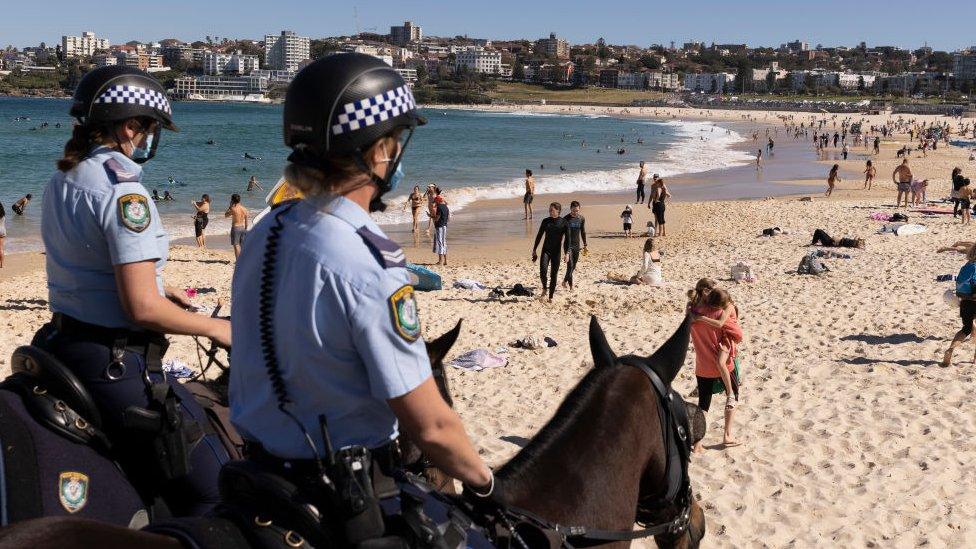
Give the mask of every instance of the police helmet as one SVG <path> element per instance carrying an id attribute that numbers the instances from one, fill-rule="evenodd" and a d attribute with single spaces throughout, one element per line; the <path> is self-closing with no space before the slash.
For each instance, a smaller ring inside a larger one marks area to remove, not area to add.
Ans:
<path id="1" fill-rule="evenodd" d="M 310 64 L 297 74 L 286 95 L 283 119 L 284 143 L 295 151 L 288 159 L 292 162 L 320 167 L 327 159 L 351 154 L 370 175 L 380 188 L 381 195 L 390 189 L 389 182 L 399 163 L 403 152 L 388 165 L 387 177 L 383 179 L 375 177 L 364 164 L 363 153 L 380 138 L 397 129 L 404 128 L 409 130 L 404 147 L 416 126 L 426 124 L 426 119 L 419 114 L 412 92 L 403 79 L 394 69 L 376 57 L 358 53 L 343 53 L 325 57 Z"/>
<path id="2" fill-rule="evenodd" d="M 171 106 L 164 89 L 160 82 L 145 72 L 133 67 L 119 66 L 107 66 L 94 69 L 84 76 L 75 91 L 70 112 L 81 124 L 86 125 L 115 122 L 137 117 L 147 117 L 157 120 L 161 126 L 172 131 L 179 131 L 173 122 Z"/>

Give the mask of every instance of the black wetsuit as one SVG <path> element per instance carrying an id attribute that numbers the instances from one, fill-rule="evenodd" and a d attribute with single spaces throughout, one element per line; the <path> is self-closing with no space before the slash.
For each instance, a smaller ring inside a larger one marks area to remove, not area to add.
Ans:
<path id="1" fill-rule="evenodd" d="M 550 300 L 553 297 L 555 290 L 561 256 L 561 251 L 563 239 L 566 234 L 566 220 L 560 217 L 555 218 L 547 217 L 541 223 L 533 247 L 533 255 L 540 242 L 544 239 L 540 259 L 540 276 L 543 288 L 548 287 Z M 547 284 L 547 274 L 551 283 Z"/>
<path id="2" fill-rule="evenodd" d="M 574 217 L 568 214 L 564 219 L 566 223 L 566 237 L 564 240 L 564 250 L 569 256 L 566 273 L 564 279 L 570 286 L 574 285 L 572 276 L 579 258 L 580 251 L 586 244 L 585 219 L 582 215 Z"/>

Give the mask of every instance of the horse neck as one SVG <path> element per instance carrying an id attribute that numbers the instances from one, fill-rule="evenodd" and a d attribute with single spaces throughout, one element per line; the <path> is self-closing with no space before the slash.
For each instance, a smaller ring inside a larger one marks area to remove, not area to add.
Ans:
<path id="1" fill-rule="evenodd" d="M 646 377 L 635 368 L 617 366 L 619 370 L 577 416 L 574 424 L 568 426 L 535 456 L 512 471 L 507 465 L 498 471 L 497 480 L 502 501 L 564 525 L 584 525 L 597 528 L 629 530 L 633 524 L 642 476 L 648 466 L 659 467 L 663 473 L 663 459 L 659 459 L 660 423 L 655 407 L 657 403 Z"/>

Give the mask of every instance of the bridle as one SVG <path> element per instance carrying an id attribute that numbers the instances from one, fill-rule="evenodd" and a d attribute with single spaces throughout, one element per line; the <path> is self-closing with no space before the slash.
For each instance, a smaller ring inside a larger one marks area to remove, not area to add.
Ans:
<path id="1" fill-rule="evenodd" d="M 658 374 L 636 357 L 626 356 L 619 359 L 621 364 L 638 368 L 649 380 L 658 397 L 658 407 L 665 444 L 665 474 L 668 484 L 663 497 L 645 496 L 638 500 L 636 512 L 636 523 L 642 528 L 635 530 L 605 530 L 579 526 L 566 526 L 551 522 L 529 511 L 512 506 L 506 506 L 498 510 L 498 523 L 511 534 L 513 542 L 523 549 L 533 549 L 516 533 L 516 523 L 526 522 L 559 534 L 565 547 L 587 547 L 616 542 L 625 542 L 663 535 L 674 537 L 684 534 L 689 529 L 693 496 L 688 471 L 692 443 L 686 407 L 683 398 L 663 382 Z M 675 508 L 679 511 L 669 520 L 657 520 L 658 515 Z"/>

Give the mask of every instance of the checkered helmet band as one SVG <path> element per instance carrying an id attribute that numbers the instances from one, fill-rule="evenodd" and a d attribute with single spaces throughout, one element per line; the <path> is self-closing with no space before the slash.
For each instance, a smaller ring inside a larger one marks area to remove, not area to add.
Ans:
<path id="1" fill-rule="evenodd" d="M 336 118 L 336 122 L 331 128 L 333 135 L 338 135 L 374 125 L 416 109 L 416 103 L 410 89 L 405 85 L 371 97 L 345 104 Z"/>
<path id="2" fill-rule="evenodd" d="M 172 113 L 170 104 L 165 94 L 153 89 L 138 86 L 128 85 L 115 85 L 108 88 L 96 99 L 94 103 L 115 103 L 139 105 L 156 109 L 169 115 L 173 114 Z"/>

